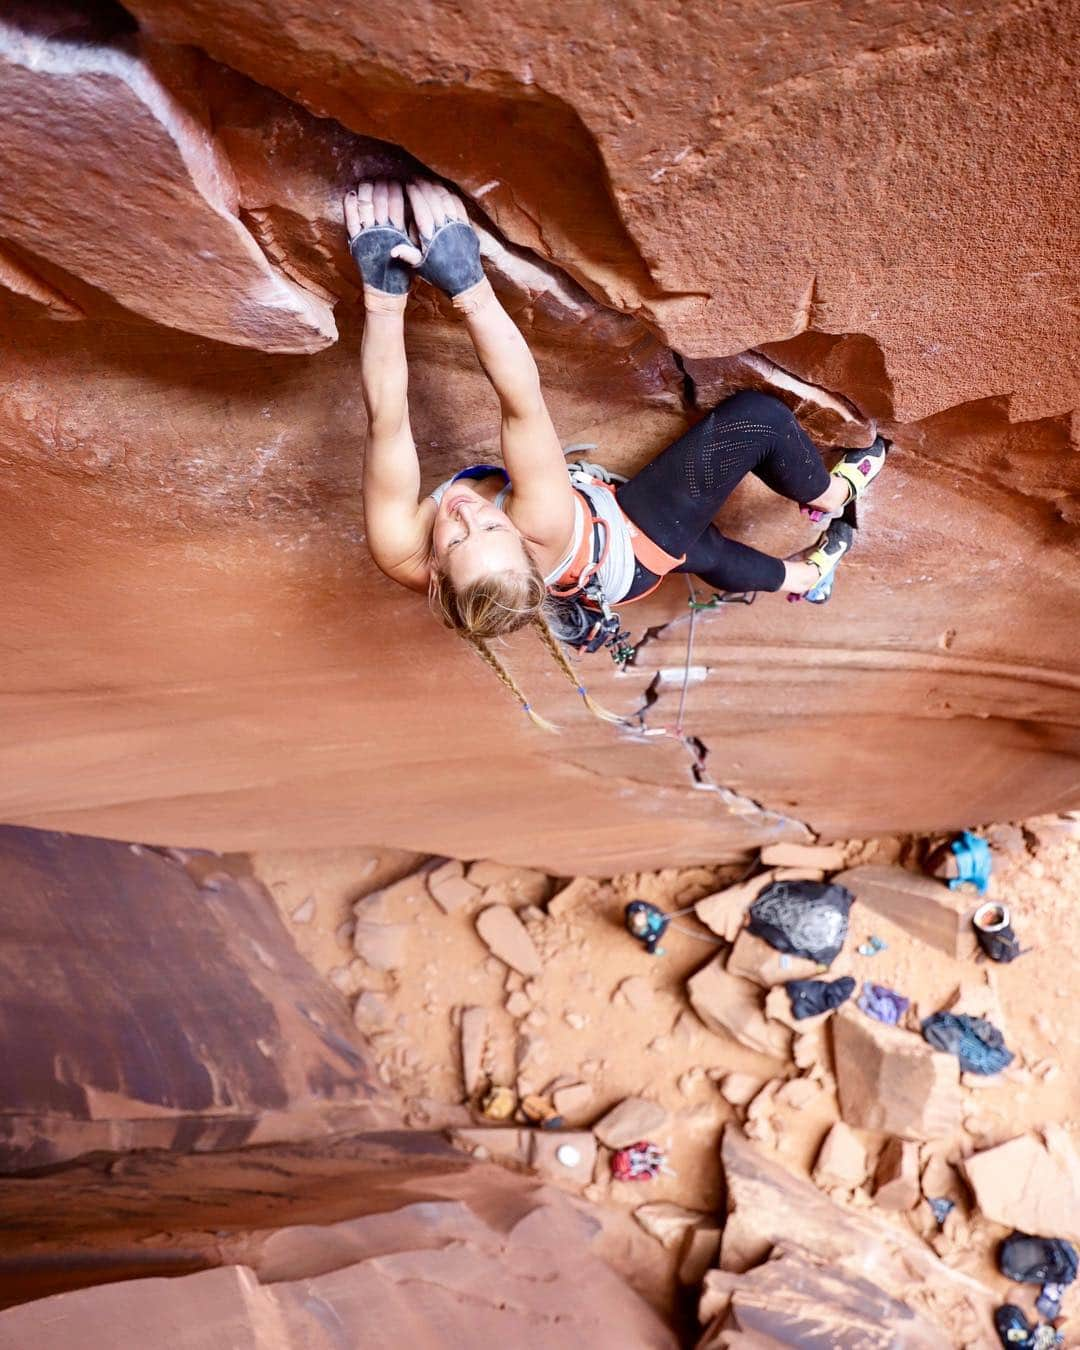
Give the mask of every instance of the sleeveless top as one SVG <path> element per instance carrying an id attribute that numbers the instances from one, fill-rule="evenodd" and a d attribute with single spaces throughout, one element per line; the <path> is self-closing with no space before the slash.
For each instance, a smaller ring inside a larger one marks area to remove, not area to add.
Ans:
<path id="1" fill-rule="evenodd" d="M 598 582 L 605 599 L 612 604 L 622 601 L 632 586 L 638 561 L 660 578 L 685 559 L 670 556 L 651 540 L 624 514 L 610 485 L 574 466 L 567 465 L 569 477 L 574 490 L 574 527 L 567 550 L 544 579 L 549 592 L 555 595 L 579 595 L 591 579 Z M 465 479 L 477 480 L 493 475 L 503 477 L 505 484 L 494 499 L 494 505 L 502 509 L 511 492 L 509 476 L 502 466 L 474 465 L 461 470 L 438 486 L 429 494 L 438 505 L 452 483 Z"/>

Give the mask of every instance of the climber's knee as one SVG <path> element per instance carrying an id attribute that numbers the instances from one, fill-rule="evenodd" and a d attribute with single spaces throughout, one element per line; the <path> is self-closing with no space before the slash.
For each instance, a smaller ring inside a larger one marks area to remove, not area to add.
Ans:
<path id="1" fill-rule="evenodd" d="M 740 391 L 721 402 L 708 414 L 709 418 L 721 422 L 740 420 L 751 420 L 772 426 L 780 414 L 790 415 L 787 406 L 778 397 L 756 390 L 747 389 Z"/>

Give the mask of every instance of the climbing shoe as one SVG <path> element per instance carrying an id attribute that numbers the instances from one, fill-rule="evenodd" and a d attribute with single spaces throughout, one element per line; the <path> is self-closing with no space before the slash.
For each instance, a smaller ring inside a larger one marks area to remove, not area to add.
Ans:
<path id="1" fill-rule="evenodd" d="M 830 476 L 842 479 L 847 486 L 848 494 L 842 510 L 863 494 L 884 466 L 890 443 L 879 435 L 870 447 L 864 450 L 852 450 L 847 452 L 832 470 Z M 836 518 L 840 513 L 831 514 L 816 508 L 801 506 L 800 511 L 816 522 Z"/>
<path id="2" fill-rule="evenodd" d="M 811 603 L 820 604 L 826 603 L 831 596 L 837 565 L 850 549 L 854 538 L 854 531 L 848 523 L 842 520 L 834 520 L 820 537 L 811 551 L 803 559 L 813 564 L 821 574 L 819 582 L 802 596 L 793 594 L 788 597 L 791 602 L 805 599 Z"/>

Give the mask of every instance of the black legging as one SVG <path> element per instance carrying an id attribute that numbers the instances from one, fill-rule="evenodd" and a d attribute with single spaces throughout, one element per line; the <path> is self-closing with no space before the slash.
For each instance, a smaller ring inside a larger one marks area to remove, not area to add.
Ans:
<path id="1" fill-rule="evenodd" d="M 723 402 L 617 490 L 617 499 L 628 517 L 667 553 L 687 558 L 675 571 L 694 574 L 719 591 L 779 591 L 786 573 L 783 561 L 724 536 L 711 521 L 738 483 L 749 473 L 755 473 L 772 491 L 803 504 L 819 498 L 829 486 L 829 477 L 818 452 L 785 404 L 773 396 L 744 390 Z M 642 593 L 657 582 L 657 576 L 638 564 L 628 599 Z"/>

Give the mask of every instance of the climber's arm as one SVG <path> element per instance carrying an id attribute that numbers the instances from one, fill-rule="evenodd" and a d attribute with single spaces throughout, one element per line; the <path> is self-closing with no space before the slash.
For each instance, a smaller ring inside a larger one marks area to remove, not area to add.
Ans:
<path id="1" fill-rule="evenodd" d="M 499 399 L 501 414 L 501 451 L 513 485 L 514 518 L 527 535 L 545 537 L 553 533 L 567 534 L 573 525 L 573 496 L 567 473 L 563 451 L 543 396 L 537 365 L 521 332 L 495 296 L 486 279 L 472 291 L 473 305 L 466 312 L 466 321 L 478 358 Z"/>
<path id="2" fill-rule="evenodd" d="M 422 591 L 427 586 L 429 539 L 433 505 L 428 498 L 419 503 L 420 466 L 410 424 L 407 397 L 408 376 L 404 340 L 404 315 L 369 311 L 365 320 L 361 356 L 361 385 L 370 423 L 363 470 L 363 493 L 367 538 L 372 557 L 383 572 L 403 584 Z"/>
<path id="3" fill-rule="evenodd" d="M 380 181 L 362 184 L 345 198 L 345 213 L 351 250 L 363 276 L 365 315 L 361 352 L 361 385 L 368 416 L 368 437 L 363 470 L 363 494 L 368 544 L 375 562 L 389 577 L 417 590 L 427 589 L 429 538 L 434 506 L 430 500 L 419 502 L 420 466 L 408 414 L 408 372 L 404 338 L 404 319 L 411 274 L 408 268 L 395 261 L 394 249 L 404 240 L 404 211 L 401 185 Z"/>
<path id="4" fill-rule="evenodd" d="M 501 411 L 501 450 L 513 486 L 509 511 L 517 527 L 534 542 L 561 550 L 573 529 L 574 500 L 560 443 L 543 397 L 537 366 L 520 331 L 499 302 L 482 269 L 478 239 L 461 201 L 439 184 L 421 181 L 409 184 L 407 192 L 423 248 L 399 254 L 418 267 L 421 275 L 445 292 L 465 319 L 477 356 L 498 397 Z"/>

